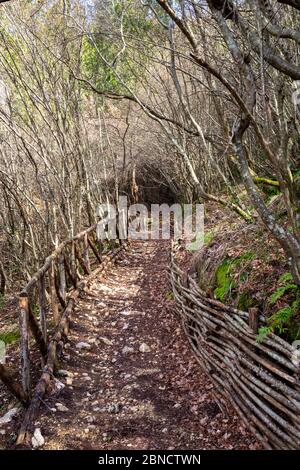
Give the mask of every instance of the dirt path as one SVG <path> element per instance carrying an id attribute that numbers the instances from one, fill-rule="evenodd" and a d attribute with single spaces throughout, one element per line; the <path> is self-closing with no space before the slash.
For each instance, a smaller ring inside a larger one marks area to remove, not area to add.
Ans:
<path id="1" fill-rule="evenodd" d="M 59 379 L 66 385 L 59 394 L 51 396 L 43 403 L 41 415 L 36 423 L 45 438 L 44 448 L 49 449 L 245 449 L 256 447 L 254 439 L 248 434 L 240 420 L 232 413 L 230 417 L 223 416 L 212 394 L 212 386 L 191 355 L 177 319 L 172 310 L 172 301 L 167 300 L 169 289 L 166 270 L 168 262 L 168 243 L 156 242 L 134 242 L 130 252 L 117 262 L 105 279 L 93 281 L 89 290 L 78 303 L 73 319 L 72 330 L 61 367 L 69 375 Z"/>

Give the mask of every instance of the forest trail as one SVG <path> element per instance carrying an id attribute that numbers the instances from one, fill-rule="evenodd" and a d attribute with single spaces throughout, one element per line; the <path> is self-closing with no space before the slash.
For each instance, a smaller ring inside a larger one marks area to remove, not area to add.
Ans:
<path id="1" fill-rule="evenodd" d="M 41 413 L 35 424 L 40 429 L 45 439 L 44 449 L 258 449 L 254 439 L 246 430 L 240 419 L 232 411 L 228 417 L 223 415 L 213 395 L 213 386 L 202 372 L 190 351 L 173 308 L 173 301 L 168 299 L 169 288 L 167 274 L 169 244 L 165 241 L 132 242 L 130 249 L 120 257 L 104 278 L 95 278 L 78 302 L 73 317 L 69 339 L 61 364 L 60 381 L 66 386 L 58 393 L 48 396 L 42 404 Z"/>

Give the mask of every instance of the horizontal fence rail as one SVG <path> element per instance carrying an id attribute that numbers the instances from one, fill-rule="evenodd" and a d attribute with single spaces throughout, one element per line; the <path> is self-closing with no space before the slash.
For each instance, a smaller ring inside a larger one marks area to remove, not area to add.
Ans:
<path id="1" fill-rule="evenodd" d="M 176 262 L 175 249 L 173 245 L 171 256 L 170 278 L 177 311 L 181 318 L 183 327 L 191 347 L 200 365 L 209 376 L 222 397 L 229 400 L 248 428 L 266 449 L 300 449 L 300 394 L 299 365 L 293 362 L 294 350 L 290 344 L 274 334 L 268 335 L 261 343 L 256 340 L 259 320 L 255 311 L 243 312 L 214 300 L 199 288 L 196 282 L 179 268 Z"/>
<path id="2" fill-rule="evenodd" d="M 79 294 L 91 277 L 105 271 L 113 262 L 114 259 L 126 245 L 119 240 L 114 241 L 112 249 L 104 254 L 104 243 L 98 241 L 96 236 L 97 224 L 95 225 L 81 232 L 71 239 L 63 242 L 47 257 L 43 265 L 31 278 L 19 295 L 20 364 L 20 380 L 18 370 L 12 371 L 8 365 L 0 364 L 0 378 L 14 396 L 18 398 L 27 408 L 26 414 L 19 433 L 17 444 L 21 444 L 25 441 L 27 430 L 33 422 L 43 397 L 58 365 L 58 360 L 60 356 L 69 331 L 69 320 Z M 32 381 L 32 371 L 37 355 L 41 358 L 42 374 L 35 387 Z M 32 345 L 34 339 L 35 349 Z"/>

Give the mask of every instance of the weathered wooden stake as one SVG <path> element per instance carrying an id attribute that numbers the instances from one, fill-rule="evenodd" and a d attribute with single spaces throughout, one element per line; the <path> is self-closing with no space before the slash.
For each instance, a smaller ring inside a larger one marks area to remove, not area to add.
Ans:
<path id="1" fill-rule="evenodd" d="M 28 303 L 28 311 L 29 323 L 30 329 L 37 344 L 41 353 L 42 357 L 45 358 L 47 354 L 47 345 L 44 339 L 42 331 L 39 326 L 38 322 L 32 310 L 30 303 Z"/>
<path id="2" fill-rule="evenodd" d="M 99 254 L 97 249 L 96 247 L 90 238 L 91 237 L 88 237 L 88 241 L 89 245 L 91 248 L 93 252 L 99 263 L 101 263 L 102 260 L 100 254 Z"/>
<path id="3" fill-rule="evenodd" d="M 65 271 L 67 274 L 74 288 L 76 289 L 77 285 L 76 271 L 75 270 L 75 274 L 68 262 L 67 257 L 68 256 L 64 255 L 64 259 Z"/>
<path id="4" fill-rule="evenodd" d="M 76 279 L 76 284 L 77 282 L 77 264 L 75 252 L 75 243 L 76 242 L 72 241 L 71 248 L 71 270 L 73 278 L 74 279 Z"/>
<path id="5" fill-rule="evenodd" d="M 249 308 L 249 325 L 254 334 L 256 334 L 258 333 L 259 325 L 259 318 L 258 309 L 254 307 L 253 308 Z"/>
<path id="6" fill-rule="evenodd" d="M 45 277 L 46 276 L 42 275 L 39 280 L 39 303 L 40 319 L 40 323 L 41 329 L 45 343 L 47 344 L 47 331 L 46 310 L 46 296 L 45 281 Z"/>
<path id="7" fill-rule="evenodd" d="M 57 325 L 59 322 L 59 312 L 57 298 L 56 294 L 55 279 L 55 264 L 52 260 L 51 265 L 49 271 L 49 280 L 50 288 L 51 306 L 55 324 Z"/>
<path id="8" fill-rule="evenodd" d="M 75 247 L 75 255 L 84 272 L 85 275 L 88 275 L 90 272 L 81 255 L 77 246 L 76 244 Z"/>
<path id="9" fill-rule="evenodd" d="M 6 286 L 6 276 L 4 268 L 2 263 L 0 259 L 0 294 L 3 295 L 5 294 Z"/>
<path id="10" fill-rule="evenodd" d="M 56 273 L 55 271 L 55 285 L 56 295 L 59 302 L 63 309 L 65 309 L 66 305 L 66 301 L 64 299 L 61 294 L 60 285 L 60 278 L 59 273 Z"/>
<path id="11" fill-rule="evenodd" d="M 87 232 L 84 236 L 84 253 L 83 255 L 84 261 L 88 271 L 90 272 L 91 270 L 89 256 L 89 245 L 88 240 L 88 236 Z"/>
<path id="12" fill-rule="evenodd" d="M 30 368 L 29 345 L 29 326 L 28 328 L 29 320 L 29 307 L 28 296 L 25 294 L 19 297 L 19 303 L 20 311 L 19 316 L 20 338 L 21 367 L 22 381 L 22 385 L 25 396 L 28 401 L 30 394 Z"/>
<path id="13" fill-rule="evenodd" d="M 60 284 L 60 292 L 63 300 L 65 301 L 66 299 L 66 277 L 64 261 L 64 257 L 63 253 L 61 253 L 59 261 L 59 266 Z"/>

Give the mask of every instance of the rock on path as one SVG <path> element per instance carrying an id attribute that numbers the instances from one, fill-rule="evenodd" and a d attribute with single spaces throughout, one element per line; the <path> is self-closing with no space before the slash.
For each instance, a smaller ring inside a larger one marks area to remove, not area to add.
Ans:
<path id="1" fill-rule="evenodd" d="M 43 449 L 247 449 L 257 447 L 254 439 L 248 433 L 238 417 L 233 412 L 224 417 L 213 396 L 213 386 L 202 372 L 191 354 L 170 300 L 166 268 L 168 264 L 168 242 L 162 241 L 142 242 L 133 242 L 130 250 L 117 261 L 105 278 L 96 278 L 76 306 L 69 341 L 60 367 L 62 371 L 59 378 L 65 385 L 59 392 L 47 397 L 35 426 L 40 430 L 44 440 Z"/>

